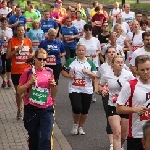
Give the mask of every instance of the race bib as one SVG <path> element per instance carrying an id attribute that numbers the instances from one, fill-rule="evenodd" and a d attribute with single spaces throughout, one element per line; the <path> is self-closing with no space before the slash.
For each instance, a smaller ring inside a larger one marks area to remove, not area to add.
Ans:
<path id="1" fill-rule="evenodd" d="M 112 99 L 113 103 L 116 103 L 118 95 L 116 94 L 112 96 Z"/>
<path id="2" fill-rule="evenodd" d="M 29 100 L 34 103 L 37 104 L 44 105 L 46 103 L 48 95 L 48 89 L 47 88 L 33 87 L 32 88 L 30 92 Z"/>
<path id="3" fill-rule="evenodd" d="M 23 64 L 27 61 L 29 54 L 29 46 L 24 46 L 22 50 L 18 53 L 15 54 L 16 60 L 16 62 L 14 63 L 19 64 Z M 18 46 L 15 46 L 16 49 Z"/>
<path id="4" fill-rule="evenodd" d="M 109 91 L 108 87 L 107 83 L 106 86 L 105 84 L 103 88 L 107 91 Z"/>
<path id="5" fill-rule="evenodd" d="M 95 21 L 96 25 L 97 26 L 101 26 L 102 25 L 102 21 Z"/>
<path id="6" fill-rule="evenodd" d="M 32 18 L 26 18 L 26 22 L 28 23 L 32 23 L 33 22 Z"/>
<path id="7" fill-rule="evenodd" d="M 85 82 L 86 84 L 85 79 L 74 79 L 73 83 L 72 84 L 72 85 L 81 87 L 85 87 Z"/>
<path id="8" fill-rule="evenodd" d="M 56 59 L 55 55 L 49 55 L 47 59 L 47 63 L 45 64 L 50 65 L 56 65 Z"/>
<path id="9" fill-rule="evenodd" d="M 8 45 L 8 42 L 3 42 L 3 45 L 4 53 L 6 53 Z"/>
<path id="10" fill-rule="evenodd" d="M 140 121 L 147 120 L 149 120 L 150 118 L 150 108 L 148 108 L 148 110 L 141 116 L 140 117 Z"/>
<path id="11" fill-rule="evenodd" d="M 73 42 L 74 40 L 74 38 L 72 38 L 72 35 L 64 35 L 64 38 L 63 38 L 65 42 L 69 43 L 67 42 Z"/>
<path id="12" fill-rule="evenodd" d="M 34 40 L 33 42 L 32 40 L 32 46 L 33 50 L 37 50 L 39 45 L 40 45 L 40 42 L 38 40 Z"/>
<path id="13" fill-rule="evenodd" d="M 139 48 L 143 47 L 141 46 L 132 46 L 132 52 L 133 52 Z"/>

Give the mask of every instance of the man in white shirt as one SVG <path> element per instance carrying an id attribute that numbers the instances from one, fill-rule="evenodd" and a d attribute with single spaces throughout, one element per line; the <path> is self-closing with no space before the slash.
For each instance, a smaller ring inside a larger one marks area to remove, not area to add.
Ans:
<path id="1" fill-rule="evenodd" d="M 112 23 L 112 27 L 116 22 L 116 18 L 117 14 L 118 14 L 122 12 L 122 9 L 119 8 L 119 3 L 117 2 L 114 3 L 114 8 L 110 10 L 109 15 L 110 20 Z"/>
<path id="2" fill-rule="evenodd" d="M 131 28 L 132 25 L 132 22 L 135 18 L 135 13 L 130 11 L 130 4 L 125 4 L 124 7 L 124 12 L 120 13 L 122 14 L 123 21 L 127 22 Z"/>
<path id="3" fill-rule="evenodd" d="M 149 55 L 150 57 L 150 33 L 148 32 L 143 32 L 142 35 L 142 37 L 144 45 L 142 48 L 138 48 L 137 50 L 132 53 L 130 63 L 130 68 L 132 72 L 134 75 L 135 77 L 137 74 L 137 73 L 135 65 L 135 60 L 137 56 L 142 55 Z"/>
<path id="4" fill-rule="evenodd" d="M 139 76 L 139 78 L 137 78 L 126 83 L 123 87 L 117 99 L 117 103 L 116 112 L 119 114 L 130 114 L 129 117 L 129 131 L 127 141 L 127 150 L 144 150 L 142 144 L 141 139 L 142 141 L 143 135 L 142 128 L 145 122 L 150 119 L 150 56 L 146 55 L 139 55 L 135 60 L 135 62 L 136 70 Z M 126 106 L 127 102 L 129 106 Z"/>

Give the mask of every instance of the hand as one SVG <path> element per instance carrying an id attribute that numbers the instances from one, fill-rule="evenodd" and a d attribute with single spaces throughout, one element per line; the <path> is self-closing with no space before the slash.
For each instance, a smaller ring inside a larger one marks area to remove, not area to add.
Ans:
<path id="1" fill-rule="evenodd" d="M 19 23 L 19 21 L 16 21 L 14 24 L 16 27 Z"/>
<path id="2" fill-rule="evenodd" d="M 4 49 L 2 47 L 1 52 L 1 54 L 4 55 Z"/>
<path id="3" fill-rule="evenodd" d="M 61 53 L 58 55 L 58 58 L 62 58 L 63 57 Z"/>
<path id="4" fill-rule="evenodd" d="M 87 69 L 82 69 L 82 72 L 86 74 L 90 73 L 89 72 Z"/>
<path id="5" fill-rule="evenodd" d="M 97 55 L 97 53 L 93 53 L 92 56 L 94 59 Z"/>
<path id="6" fill-rule="evenodd" d="M 56 82 L 55 82 L 54 78 L 50 78 L 52 79 L 49 79 L 49 82 L 51 86 L 55 87 L 56 86 Z"/>
<path id="7" fill-rule="evenodd" d="M 135 112 L 139 114 L 140 115 L 144 114 L 144 113 L 149 109 L 144 106 L 140 106 L 142 107 L 137 107 L 135 108 Z"/>
<path id="8" fill-rule="evenodd" d="M 37 79 L 37 74 L 33 74 L 29 81 L 31 84 L 35 82 Z"/>
<path id="9" fill-rule="evenodd" d="M 104 88 L 102 91 L 102 96 L 104 97 L 108 94 L 108 90 L 107 92 Z"/>
<path id="10" fill-rule="evenodd" d="M 72 35 L 70 38 L 71 39 L 72 39 L 76 38 Z"/>
<path id="11" fill-rule="evenodd" d="M 70 78 L 73 79 L 75 78 L 75 74 L 70 74 Z"/>
<path id="12" fill-rule="evenodd" d="M 25 46 L 21 45 L 17 47 L 16 50 L 17 52 L 23 49 L 23 47 Z"/>

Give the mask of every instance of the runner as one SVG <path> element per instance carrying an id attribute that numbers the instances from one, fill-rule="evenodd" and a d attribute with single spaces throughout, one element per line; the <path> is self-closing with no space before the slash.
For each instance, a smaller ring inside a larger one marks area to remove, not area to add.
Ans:
<path id="1" fill-rule="evenodd" d="M 12 6 L 12 11 L 7 14 L 6 18 L 8 18 L 8 21 L 9 19 L 12 15 L 16 14 L 16 6 Z"/>
<path id="2" fill-rule="evenodd" d="M 126 139 L 128 131 L 128 115 L 120 115 L 116 113 L 116 101 L 120 91 L 121 91 L 122 86 L 124 86 L 126 82 L 134 78 L 134 77 L 131 72 L 124 69 L 123 70 L 124 63 L 124 59 L 121 55 L 117 55 L 113 57 L 111 64 L 112 69 L 104 74 L 102 76 L 101 81 L 101 85 L 105 86 L 107 83 L 109 91 L 108 111 L 108 118 L 113 134 L 113 150 L 121 150 L 119 149 L 124 150 L 123 145 Z M 100 89 L 101 89 L 102 96 L 106 96 L 108 94 L 108 90 L 105 89 L 101 87 Z M 100 88 L 100 85 L 99 86 Z"/>
<path id="3" fill-rule="evenodd" d="M 11 12 L 12 9 L 7 7 L 7 3 L 8 2 L 4 1 L 3 0 L 2 5 L 3 6 L 0 10 L 0 18 L 5 17 L 6 17 L 9 12 Z"/>
<path id="4" fill-rule="evenodd" d="M 43 49 L 38 49 L 35 53 L 34 60 L 34 64 L 35 66 L 25 69 L 22 74 L 19 81 L 19 85 L 17 91 L 19 95 L 25 94 L 24 103 L 24 126 L 28 133 L 29 137 L 29 149 L 32 150 L 38 150 L 36 149 L 43 150 L 50 150 L 51 144 L 50 146 L 51 142 L 50 136 L 51 137 L 54 119 L 53 115 L 54 111 L 53 107 L 54 103 L 53 99 L 50 93 L 55 89 L 55 84 L 56 84 L 53 78 L 53 73 L 51 69 L 49 67 L 48 69 L 44 67 L 46 63 L 47 56 L 47 52 Z"/>
<path id="5" fill-rule="evenodd" d="M 25 30 L 23 25 L 20 25 L 16 26 L 16 37 L 10 39 L 8 43 L 8 48 L 6 53 L 6 57 L 7 59 L 12 58 L 11 73 L 11 77 L 13 84 L 15 88 L 16 94 L 17 112 L 17 120 L 21 119 L 22 117 L 22 111 L 21 113 L 22 107 L 22 98 L 21 96 L 17 94 L 17 88 L 19 84 L 19 79 L 22 73 L 25 68 L 29 67 L 29 65 L 25 63 L 30 55 L 31 55 L 32 58 L 32 50 L 31 43 L 30 39 L 26 38 L 24 38 Z"/>
<path id="6" fill-rule="evenodd" d="M 36 7 L 37 10 L 41 12 L 42 15 L 43 13 L 46 9 L 45 4 L 43 4 L 43 0 L 39 0 L 39 2 Z"/>
<path id="7" fill-rule="evenodd" d="M 85 21 L 80 18 L 82 18 L 81 13 L 82 12 L 78 11 L 76 13 L 77 19 L 73 21 L 72 22 L 72 23 L 78 30 L 80 37 L 78 38 L 82 38 L 84 35 L 84 25 L 87 23 Z M 79 41 L 79 39 L 76 40 Z"/>
<path id="8" fill-rule="evenodd" d="M 147 55 L 139 55 L 135 60 L 135 64 L 137 72 L 139 77 L 126 83 L 119 94 L 117 101 L 117 113 L 124 114 L 130 114 L 129 117 L 129 132 L 127 140 L 127 150 L 144 150 L 142 146 L 142 142 L 141 141 L 143 137 L 142 127 L 146 121 L 150 119 L 149 111 L 150 109 L 149 107 L 150 103 L 150 99 L 149 95 L 150 89 L 150 57 Z M 124 106 L 126 103 L 127 101 L 129 104 L 129 106 Z"/>
<path id="9" fill-rule="evenodd" d="M 135 51 L 132 53 L 131 58 L 130 64 L 130 68 L 132 71 L 132 72 L 134 75 L 135 77 L 137 74 L 137 72 L 135 66 L 135 60 L 137 56 L 142 55 L 149 55 L 150 57 L 150 33 L 148 32 L 143 32 L 142 34 L 142 38 L 144 46 L 140 48 L 139 48 Z"/>
<path id="10" fill-rule="evenodd" d="M 38 16 L 36 12 L 34 11 L 34 7 L 31 3 L 31 5 L 29 5 L 29 7 L 27 11 L 25 11 L 24 15 L 26 18 L 27 33 L 32 27 L 32 24 L 34 20 L 38 20 Z"/>
<path id="11" fill-rule="evenodd" d="M 145 150 L 149 150 L 150 148 L 150 141 L 149 143 L 150 135 L 150 120 L 149 120 L 144 124 L 143 129 L 143 134 L 142 143 L 143 147 Z"/>
<path id="12" fill-rule="evenodd" d="M 45 35 L 45 38 L 47 38 L 48 30 L 51 28 L 57 29 L 56 30 L 58 33 L 58 28 L 59 30 L 58 25 L 53 19 L 49 19 L 49 11 L 47 10 L 45 11 L 44 12 L 44 17 L 45 18 L 41 19 L 41 31 L 42 29 Z"/>
<path id="13" fill-rule="evenodd" d="M 150 29 L 150 14 L 146 16 L 146 20 L 148 21 L 148 25 L 146 30 L 149 31 Z"/>
<path id="14" fill-rule="evenodd" d="M 25 12 L 25 10 L 27 6 L 27 2 L 25 0 L 21 0 L 18 2 L 18 6 L 21 8 L 21 12 Z"/>
<path id="15" fill-rule="evenodd" d="M 90 107 L 92 96 L 93 91 L 92 80 L 93 79 L 95 78 L 96 68 L 93 62 L 89 59 L 85 57 L 86 53 L 86 49 L 84 45 L 80 43 L 77 45 L 76 52 L 77 57 L 68 59 L 64 66 L 63 65 L 62 75 L 65 77 L 70 79 L 68 89 L 69 87 L 69 97 L 71 102 L 73 115 L 72 113 L 74 122 L 73 127 L 71 131 L 71 133 L 76 135 L 77 134 L 79 133 L 79 135 L 84 135 L 85 133 L 83 130 L 83 126 L 86 120 L 88 115 L 88 111 Z"/>
<path id="16" fill-rule="evenodd" d="M 133 52 L 137 50 L 138 48 L 143 46 L 143 44 L 142 35 L 143 31 L 140 31 L 140 27 L 138 21 L 134 20 L 136 21 L 133 21 L 132 26 L 132 30 L 133 28 L 132 32 L 128 32 L 126 37 L 127 37 L 128 40 L 131 46 L 130 51 L 129 58 L 129 62 L 131 60 L 131 56 Z"/>
<path id="17" fill-rule="evenodd" d="M 75 55 L 75 51 L 77 43 L 76 39 L 79 37 L 79 33 L 76 27 L 72 25 L 72 22 L 70 17 L 66 17 L 66 25 L 62 26 L 60 30 L 60 38 L 62 41 L 65 47 L 66 52 L 66 56 L 65 57 L 67 61 L 69 58 L 73 58 Z"/>
<path id="18" fill-rule="evenodd" d="M 92 32 L 94 33 L 92 33 L 94 37 L 98 37 L 98 34 L 102 33 L 101 32 L 101 25 L 102 25 L 105 20 L 106 22 L 106 15 L 105 17 L 104 13 L 101 12 L 101 10 L 100 6 L 97 6 L 95 9 L 96 14 L 92 17 L 91 22 L 92 20 L 93 31 Z"/>
<path id="19" fill-rule="evenodd" d="M 33 29 L 28 30 L 30 31 L 26 33 L 26 37 L 30 39 L 32 43 L 32 48 L 33 50 L 37 50 L 39 45 L 40 45 L 40 42 L 45 39 L 45 36 L 43 30 L 41 30 L 41 23 L 38 21 L 33 21 L 32 28 Z"/>
<path id="20" fill-rule="evenodd" d="M 56 98 L 56 95 L 58 91 L 58 82 L 60 74 L 60 73 L 62 70 L 61 58 L 66 55 L 65 51 L 64 46 L 62 42 L 58 40 L 56 40 L 57 32 L 55 29 L 49 29 L 48 34 L 48 40 L 45 40 L 40 43 L 39 48 L 42 48 L 46 50 L 48 54 L 48 58 L 47 61 L 46 66 L 51 68 L 52 69 L 53 69 L 54 74 L 54 78 L 56 82 L 56 86 L 55 88 L 51 94 L 54 99 Z"/>
<path id="21" fill-rule="evenodd" d="M 141 22 L 143 18 L 143 14 L 140 12 L 136 12 L 135 14 L 135 18 L 139 23 L 140 25 L 140 21 Z"/>
<path id="22" fill-rule="evenodd" d="M 117 2 L 114 3 L 114 8 L 110 10 L 109 15 L 110 20 L 112 24 L 113 27 L 116 23 L 116 17 L 118 13 L 119 15 L 122 11 L 123 10 L 119 8 L 119 3 Z"/>
<path id="23" fill-rule="evenodd" d="M 144 32 L 147 30 L 148 25 L 148 21 L 146 20 L 141 20 L 140 23 L 141 31 L 145 31 Z"/>
<path id="24" fill-rule="evenodd" d="M 0 39 L 2 43 L 1 50 L 1 55 L 2 53 L 1 57 L 3 70 L 1 73 L 1 76 L 3 81 L 1 86 L 2 88 L 6 88 L 6 86 L 11 87 L 11 59 L 6 59 L 6 51 L 8 46 L 8 42 L 11 37 L 12 39 L 13 34 L 12 29 L 7 27 L 8 23 L 7 18 L 3 18 L 5 17 L 1 18 L 0 23 L 1 21 L 0 35 Z"/>
<path id="25" fill-rule="evenodd" d="M 93 8 L 91 9 L 90 16 L 91 20 L 92 18 L 95 14 L 96 14 L 95 9 L 99 4 L 98 5 L 98 1 L 95 1 L 91 4 L 93 4 Z"/>
<path id="26" fill-rule="evenodd" d="M 22 9 L 18 6 L 16 6 L 16 10 L 15 8 L 16 14 L 13 15 L 9 18 L 8 25 L 9 28 L 12 28 L 13 34 L 16 27 L 17 26 L 20 24 L 24 25 L 26 30 L 27 28 L 26 23 L 26 19 L 24 15 L 22 15 L 21 10 Z"/>
<path id="27" fill-rule="evenodd" d="M 98 40 L 100 41 L 101 47 L 101 51 L 103 49 L 104 45 L 106 45 L 108 43 L 109 35 L 110 34 L 109 31 L 109 25 L 107 21 L 105 21 L 104 23 L 103 21 L 102 28 L 102 34 L 101 32 L 98 36 Z M 100 53 L 100 54 L 100 64 L 104 63 L 105 61 L 105 56 L 101 54 L 103 53 Z"/>
<path id="28" fill-rule="evenodd" d="M 85 20 L 86 22 L 87 18 L 84 8 L 81 6 L 81 3 L 77 3 L 76 6 L 76 12 L 78 12 L 79 11 L 81 15 L 81 18 Z"/>
<path id="29" fill-rule="evenodd" d="M 92 25 L 86 24 L 84 26 L 84 30 L 85 36 L 82 38 L 80 38 L 79 43 L 81 43 L 85 45 L 86 49 L 86 57 L 92 60 L 95 65 L 98 71 L 99 63 L 99 55 L 101 51 L 101 48 L 100 43 L 98 39 L 94 37 L 92 37 Z M 94 92 L 92 95 L 92 102 L 96 102 L 96 98 Z"/>

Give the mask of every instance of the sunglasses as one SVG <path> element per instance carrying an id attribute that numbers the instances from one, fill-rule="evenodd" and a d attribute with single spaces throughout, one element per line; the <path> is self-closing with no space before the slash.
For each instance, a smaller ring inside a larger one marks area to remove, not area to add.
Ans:
<path id="1" fill-rule="evenodd" d="M 70 12 L 74 12 L 76 11 L 72 11 Z"/>
<path id="2" fill-rule="evenodd" d="M 103 27 L 108 27 L 108 25 L 103 25 Z"/>
<path id="3" fill-rule="evenodd" d="M 48 59 L 46 58 L 41 58 L 35 57 L 39 60 L 37 61 L 43 61 L 41 60 L 45 61 Z"/>
<path id="4" fill-rule="evenodd" d="M 92 31 L 92 29 L 85 29 L 85 31 Z"/>

